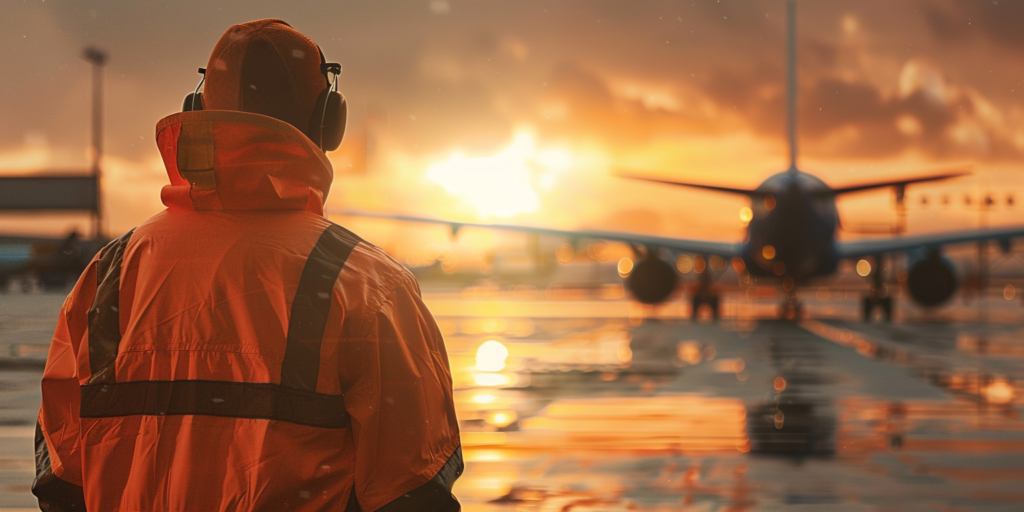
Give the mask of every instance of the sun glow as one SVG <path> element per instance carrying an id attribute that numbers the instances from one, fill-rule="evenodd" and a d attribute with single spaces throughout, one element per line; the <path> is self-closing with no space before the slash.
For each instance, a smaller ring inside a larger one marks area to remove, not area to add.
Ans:
<path id="1" fill-rule="evenodd" d="M 457 152 L 445 160 L 429 167 L 426 172 L 426 179 L 444 188 L 447 193 L 472 206 L 482 218 L 494 217 L 507 218 L 522 213 L 536 212 L 540 206 L 540 193 L 552 189 L 557 182 L 559 173 L 566 171 L 573 165 L 573 155 L 566 150 L 549 148 L 538 150 L 533 136 L 528 133 L 519 133 L 508 147 L 492 156 L 473 157 Z"/>
<path id="2" fill-rule="evenodd" d="M 476 356 L 476 366 L 479 371 L 486 372 L 495 372 L 500 371 L 506 367 L 506 360 L 509 354 L 508 350 L 501 342 L 494 340 L 487 340 L 478 349 Z"/>
<path id="3" fill-rule="evenodd" d="M 750 207 L 745 206 L 741 208 L 739 216 L 740 220 L 745 224 L 750 222 L 753 218 L 753 213 Z"/>

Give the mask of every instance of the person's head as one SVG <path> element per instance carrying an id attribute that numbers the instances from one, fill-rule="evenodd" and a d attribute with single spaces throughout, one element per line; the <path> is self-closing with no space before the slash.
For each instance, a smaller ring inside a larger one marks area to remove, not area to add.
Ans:
<path id="1" fill-rule="evenodd" d="M 282 20 L 264 19 L 231 26 L 219 39 L 211 55 L 206 69 L 202 108 L 208 110 L 233 110 L 263 114 L 286 122 L 297 128 L 325 150 L 335 149 L 338 144 L 332 144 L 332 130 L 344 130 L 345 101 L 340 95 L 328 105 L 327 122 L 324 128 L 324 143 L 320 145 L 320 132 L 321 120 L 324 116 L 324 90 L 330 87 L 328 76 L 322 67 L 324 59 L 319 47 L 311 40 Z M 340 143 L 341 133 L 335 139 Z"/>

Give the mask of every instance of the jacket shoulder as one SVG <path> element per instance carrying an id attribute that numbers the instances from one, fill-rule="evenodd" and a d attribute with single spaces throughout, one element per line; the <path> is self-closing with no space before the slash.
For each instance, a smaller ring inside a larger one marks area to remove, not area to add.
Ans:
<path id="1" fill-rule="evenodd" d="M 403 265 L 378 246 L 368 242 L 344 227 L 331 223 L 328 229 L 349 240 L 352 245 L 351 251 L 339 276 L 339 284 L 349 297 L 360 296 L 373 309 L 379 308 L 389 295 L 401 286 L 412 286 L 418 293 L 418 285 L 412 273 Z"/>

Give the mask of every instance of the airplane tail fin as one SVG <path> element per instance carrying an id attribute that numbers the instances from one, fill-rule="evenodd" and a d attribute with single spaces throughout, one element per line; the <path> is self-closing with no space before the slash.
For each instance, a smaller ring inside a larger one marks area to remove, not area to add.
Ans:
<path id="1" fill-rule="evenodd" d="M 789 155 L 790 159 L 789 172 L 798 172 L 796 163 L 797 157 L 797 88 L 796 55 L 796 5 L 795 0 L 787 0 L 787 132 L 789 144 Z"/>

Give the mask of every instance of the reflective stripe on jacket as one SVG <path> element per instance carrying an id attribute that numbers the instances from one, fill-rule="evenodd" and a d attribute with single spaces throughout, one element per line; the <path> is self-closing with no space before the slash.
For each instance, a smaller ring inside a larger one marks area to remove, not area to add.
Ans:
<path id="1" fill-rule="evenodd" d="M 91 263 L 64 304 L 48 356 L 36 442 L 37 476 L 32 488 L 44 510 L 134 511 L 431 511 L 454 511 L 460 509 L 450 490 L 463 467 L 444 342 L 411 274 L 383 252 L 321 216 L 333 172 L 324 154 L 292 125 L 254 113 L 202 111 L 172 115 L 157 124 L 157 140 L 172 183 L 161 192 L 167 209 L 106 246 Z"/>

